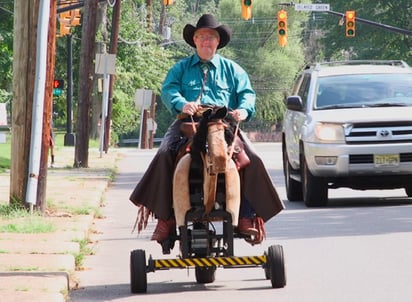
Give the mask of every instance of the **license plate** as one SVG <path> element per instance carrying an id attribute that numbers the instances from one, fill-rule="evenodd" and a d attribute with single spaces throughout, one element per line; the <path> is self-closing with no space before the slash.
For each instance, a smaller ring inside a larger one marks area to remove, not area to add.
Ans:
<path id="1" fill-rule="evenodd" d="M 399 165 L 400 159 L 399 154 L 375 154 L 374 157 L 374 163 L 376 167 L 381 167 L 386 166 L 390 167 Z"/>

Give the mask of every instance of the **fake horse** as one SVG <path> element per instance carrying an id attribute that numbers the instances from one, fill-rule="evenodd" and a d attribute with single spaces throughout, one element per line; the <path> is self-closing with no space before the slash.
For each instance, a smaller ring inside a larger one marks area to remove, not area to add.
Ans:
<path id="1" fill-rule="evenodd" d="M 240 160 L 238 155 L 233 158 L 233 152 L 240 154 L 239 150 L 235 150 L 237 134 L 235 130 L 232 134 L 224 119 L 227 113 L 227 107 L 207 108 L 203 113 L 195 128 L 195 123 L 182 122 L 181 126 L 190 126 L 195 134 L 191 136 L 190 150 L 184 147 L 185 153 L 176 163 L 173 180 L 173 204 L 176 223 L 179 228 L 179 236 L 173 234 L 161 242 L 164 254 L 170 254 L 170 250 L 174 245 L 175 240 L 179 240 L 181 255 L 176 258 L 166 259 L 154 259 L 151 255 L 146 266 L 146 252 L 140 249 L 132 250 L 130 257 L 131 289 L 133 293 L 147 292 L 147 273 L 162 270 L 176 269 L 194 267 L 197 284 L 214 283 L 216 269 L 220 267 L 243 268 L 260 266 L 264 269 L 266 279 L 270 279 L 273 288 L 284 287 L 286 283 L 283 250 L 281 245 L 271 245 L 265 255 L 236 257 L 234 253 L 233 242 L 234 237 L 245 238 L 240 234 L 234 234 L 234 227 L 238 222 L 241 197 L 240 178 L 238 169 L 247 164 L 247 160 Z M 221 223 L 221 228 L 217 227 Z"/>
<path id="2" fill-rule="evenodd" d="M 184 226 L 186 213 L 193 207 L 190 196 L 190 173 L 191 167 L 195 166 L 202 169 L 203 189 L 203 217 L 209 215 L 211 211 L 222 205 L 216 205 L 217 189 L 220 175 L 224 175 L 225 195 L 224 207 L 226 211 L 230 213 L 233 226 L 237 226 L 239 215 L 239 210 L 241 197 L 240 188 L 240 177 L 236 166 L 231 157 L 233 152 L 228 147 L 232 142 L 225 133 L 227 126 L 223 121 L 228 112 L 226 107 L 220 107 L 216 108 L 207 108 L 202 117 L 198 125 L 197 131 L 194 135 L 190 153 L 185 154 L 178 162 L 175 169 L 173 180 L 173 204 L 176 222 L 178 227 Z"/>

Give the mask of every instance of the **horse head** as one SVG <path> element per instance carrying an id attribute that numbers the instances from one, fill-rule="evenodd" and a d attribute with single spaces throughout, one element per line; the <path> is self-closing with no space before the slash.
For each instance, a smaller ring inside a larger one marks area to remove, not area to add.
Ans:
<path id="1" fill-rule="evenodd" d="M 223 119 L 227 116 L 228 112 L 227 107 L 216 107 L 214 108 L 206 108 L 199 123 L 196 134 L 194 135 L 192 144 L 191 153 L 193 160 L 199 160 L 203 157 L 206 157 L 206 165 L 210 174 L 225 173 L 228 159 L 228 146 L 225 135 L 226 125 Z"/>
<path id="2" fill-rule="evenodd" d="M 240 179 L 237 169 L 228 152 L 228 142 L 230 138 L 227 133 L 228 127 L 224 120 L 228 113 L 227 107 L 216 107 L 212 108 L 205 108 L 198 123 L 197 130 L 192 139 L 190 154 L 186 154 L 178 163 L 174 175 L 174 180 L 173 201 L 177 225 L 183 225 L 185 214 L 190 208 L 189 187 L 188 178 L 190 167 L 202 167 L 203 171 L 203 200 L 206 214 L 210 212 L 214 207 L 216 199 L 216 194 L 218 178 L 218 174 L 225 174 L 226 196 L 226 210 L 232 214 L 232 221 L 235 226 L 237 224 L 240 201 Z"/>

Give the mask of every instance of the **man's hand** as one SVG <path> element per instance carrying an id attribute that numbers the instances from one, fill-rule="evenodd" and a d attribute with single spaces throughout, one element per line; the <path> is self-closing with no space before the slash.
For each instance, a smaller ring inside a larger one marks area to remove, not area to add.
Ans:
<path id="1" fill-rule="evenodd" d="M 246 110 L 244 109 L 235 109 L 237 110 L 230 111 L 229 114 L 237 121 L 241 121 L 245 120 L 248 116 L 248 114 Z"/>
<path id="2" fill-rule="evenodd" d="M 194 115 L 201 107 L 197 102 L 189 102 L 184 105 L 182 112 L 190 115 Z"/>

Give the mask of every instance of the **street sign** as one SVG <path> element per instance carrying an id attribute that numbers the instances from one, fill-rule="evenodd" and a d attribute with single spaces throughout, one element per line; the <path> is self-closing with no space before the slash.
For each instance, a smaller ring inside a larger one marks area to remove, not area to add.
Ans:
<path id="1" fill-rule="evenodd" d="M 321 3 L 315 4 L 296 4 L 295 2 L 294 6 L 296 11 L 329 11 L 330 9 L 330 5 L 328 4 L 319 4 Z"/>

